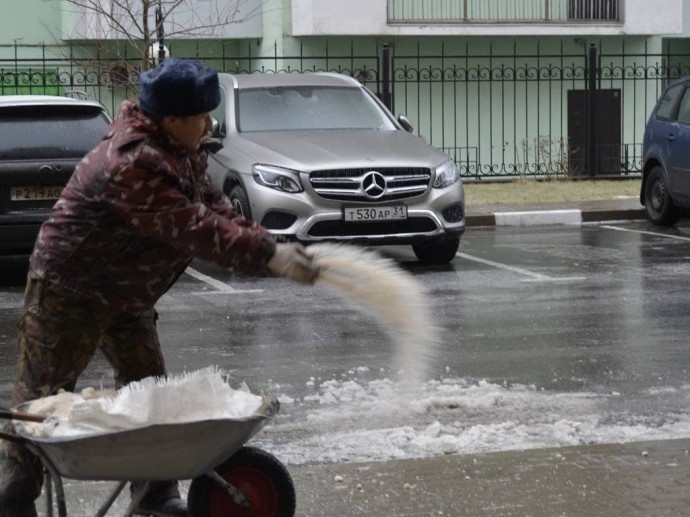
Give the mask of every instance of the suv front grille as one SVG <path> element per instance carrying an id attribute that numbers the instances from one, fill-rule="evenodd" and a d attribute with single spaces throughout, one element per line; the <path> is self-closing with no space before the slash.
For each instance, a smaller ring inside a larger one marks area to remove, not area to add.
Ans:
<path id="1" fill-rule="evenodd" d="M 422 194 L 427 190 L 431 177 L 431 170 L 427 168 L 378 168 L 374 169 L 358 168 L 356 169 L 344 169 L 315 171 L 310 174 L 310 182 L 315 191 L 320 197 L 344 201 L 371 202 L 376 202 L 396 200 L 414 197 Z M 380 197 L 372 198 L 366 195 L 362 186 L 362 181 L 367 174 L 373 171 L 380 173 L 385 179 L 386 186 L 385 191 Z"/>

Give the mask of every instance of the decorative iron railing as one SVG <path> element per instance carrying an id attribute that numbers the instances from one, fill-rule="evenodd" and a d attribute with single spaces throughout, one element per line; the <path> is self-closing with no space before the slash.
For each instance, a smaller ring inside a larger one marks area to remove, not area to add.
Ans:
<path id="1" fill-rule="evenodd" d="M 589 47 L 565 46 L 563 42 L 543 48 L 539 42 L 502 40 L 481 45 L 467 40 L 400 40 L 394 45 L 365 42 L 346 42 L 303 45 L 294 55 L 280 55 L 275 48 L 270 55 L 254 55 L 224 46 L 190 48 L 170 41 L 171 55 L 198 58 L 222 72 L 285 73 L 336 72 L 353 76 L 373 91 L 397 114 L 405 114 L 420 137 L 453 157 L 465 179 L 504 178 L 523 176 L 579 176 L 638 175 L 642 165 L 642 142 L 646 120 L 664 86 L 672 79 L 690 74 L 690 55 L 679 42 L 679 51 L 667 47 L 663 53 L 653 53 L 639 42 L 633 47 L 610 41 L 591 43 Z M 52 46 L 0 46 L 0 94 L 83 94 L 102 103 L 114 115 L 122 99 L 136 96 L 141 58 L 122 53 L 117 57 L 103 56 L 95 46 L 56 47 Z"/>

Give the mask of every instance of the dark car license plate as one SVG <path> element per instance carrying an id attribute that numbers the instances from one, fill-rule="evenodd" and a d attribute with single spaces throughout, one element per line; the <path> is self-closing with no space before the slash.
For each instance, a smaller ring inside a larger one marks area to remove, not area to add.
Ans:
<path id="1" fill-rule="evenodd" d="M 24 201 L 49 200 L 58 199 L 63 188 L 62 186 L 16 186 L 11 188 L 10 197 L 12 201 Z"/>

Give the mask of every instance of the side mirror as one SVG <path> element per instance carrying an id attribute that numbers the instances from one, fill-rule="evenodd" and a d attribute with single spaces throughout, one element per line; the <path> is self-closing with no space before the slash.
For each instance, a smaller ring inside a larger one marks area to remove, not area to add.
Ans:
<path id="1" fill-rule="evenodd" d="M 211 116 L 212 123 L 212 127 L 211 134 L 212 138 L 221 139 L 225 138 L 227 133 L 226 129 L 225 122 L 221 123 L 215 117 Z"/>
<path id="2" fill-rule="evenodd" d="M 214 138 L 219 138 L 220 136 L 220 124 L 218 120 L 214 117 L 211 117 L 212 123 L 212 127 L 211 136 Z"/>
<path id="3" fill-rule="evenodd" d="M 399 115 L 397 119 L 399 123 L 403 128 L 405 130 L 411 134 L 414 130 L 413 126 L 407 118 L 403 115 Z"/>

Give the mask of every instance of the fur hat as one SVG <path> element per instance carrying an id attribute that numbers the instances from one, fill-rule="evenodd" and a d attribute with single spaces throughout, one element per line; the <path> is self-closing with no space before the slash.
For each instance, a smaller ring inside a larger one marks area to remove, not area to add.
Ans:
<path id="1" fill-rule="evenodd" d="M 190 59 L 168 58 L 155 68 L 146 71 L 140 74 L 139 106 L 145 112 L 153 115 L 164 116 L 187 116 L 210 112 L 220 104 L 220 92 L 217 72 L 213 69 L 203 65 L 198 60 Z"/>

